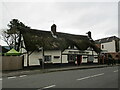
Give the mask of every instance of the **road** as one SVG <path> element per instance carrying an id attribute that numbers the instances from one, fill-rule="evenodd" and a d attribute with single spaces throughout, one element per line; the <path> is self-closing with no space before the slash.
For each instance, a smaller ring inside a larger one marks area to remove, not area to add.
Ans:
<path id="1" fill-rule="evenodd" d="M 27 75 L 16 76 L 8 77 L 2 79 L 3 87 L 4 88 L 37 88 L 36 90 L 46 89 L 51 88 L 118 88 L 118 67 L 116 66 L 114 67 L 97 68 L 87 69 L 75 70 L 65 71 L 55 72 L 39 74 Z"/>

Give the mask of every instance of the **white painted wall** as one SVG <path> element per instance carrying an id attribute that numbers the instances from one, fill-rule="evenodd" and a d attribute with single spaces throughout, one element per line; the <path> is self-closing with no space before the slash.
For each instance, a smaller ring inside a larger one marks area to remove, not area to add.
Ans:
<path id="1" fill-rule="evenodd" d="M 23 48 L 21 48 L 19 52 L 22 53 L 27 53 L 27 51 Z"/>
<path id="2" fill-rule="evenodd" d="M 19 52 L 23 53 L 24 57 L 24 66 L 27 66 L 27 51 L 23 48 L 21 48 Z"/>
<path id="3" fill-rule="evenodd" d="M 119 53 L 120 51 L 120 39 L 119 41 Z"/>
<path id="4" fill-rule="evenodd" d="M 116 52 L 115 43 L 114 39 L 112 42 L 101 43 L 101 49 L 104 50 L 107 50 L 109 52 Z M 102 45 L 104 45 L 104 48 L 103 49 L 102 48 Z"/>
<path id="5" fill-rule="evenodd" d="M 62 55 L 62 63 L 68 63 L 67 57 L 69 56 L 65 55 Z"/>
<path id="6" fill-rule="evenodd" d="M 53 50 L 49 51 L 44 51 L 44 55 L 46 56 L 47 55 L 51 55 L 51 63 L 61 63 L 61 51 L 59 50 Z M 29 57 L 29 65 L 31 66 L 36 65 L 40 65 L 39 59 L 42 59 L 42 52 L 33 52 Z M 27 66 L 27 55 L 25 55 L 24 58 L 24 66 Z M 64 55 L 62 62 L 65 63 L 66 62 L 65 58 L 66 58 Z M 60 56 L 60 58 L 54 58 L 54 56 Z"/>
<path id="7" fill-rule="evenodd" d="M 95 51 L 87 50 L 84 51 L 89 53 L 86 55 L 98 55 Z"/>
<path id="8" fill-rule="evenodd" d="M 89 57 L 87 56 L 82 56 L 82 63 L 87 63 L 88 58 L 83 58 L 85 57 Z M 94 63 L 98 63 L 98 58 L 94 58 L 99 56 L 94 56 L 93 64 Z"/>
<path id="9" fill-rule="evenodd" d="M 53 50 L 49 51 L 45 51 L 45 55 L 51 55 L 52 61 L 50 62 L 55 63 L 61 63 L 61 51 L 59 50 Z M 60 58 L 54 58 L 54 56 L 60 56 Z"/>
<path id="10" fill-rule="evenodd" d="M 83 58 L 86 57 L 87 57 L 87 55 L 83 55 L 82 58 L 82 63 L 87 63 L 87 58 Z"/>
<path id="11" fill-rule="evenodd" d="M 98 58 L 94 58 L 93 64 L 94 63 L 98 63 Z"/>
<path id="12" fill-rule="evenodd" d="M 93 51 L 93 55 L 99 55 L 94 51 Z"/>
<path id="13" fill-rule="evenodd" d="M 71 51 L 72 51 L 71 54 L 75 54 L 73 53 L 72 52 L 79 52 L 81 50 L 73 49 L 66 49 L 61 53 L 64 54 L 68 54 L 70 50 Z"/>
<path id="14" fill-rule="evenodd" d="M 27 66 L 27 54 L 24 54 L 24 66 Z"/>
<path id="15" fill-rule="evenodd" d="M 40 65 L 39 59 L 42 58 L 42 53 L 40 52 L 33 52 L 29 57 L 29 64 L 30 66 L 35 65 Z"/>
<path id="16" fill-rule="evenodd" d="M 61 55 L 61 51 L 59 50 L 50 50 L 48 51 L 44 51 L 44 55 L 47 56 L 45 55 L 50 55 L 51 57 L 51 62 L 48 63 L 61 63 L 61 57 L 62 59 L 62 63 L 68 63 L 68 59 L 67 61 L 68 57 L 67 55 L 62 55 L 62 58 Z M 40 65 L 39 59 L 42 59 L 42 52 L 36 52 L 38 51 L 34 52 L 29 56 L 29 65 L 31 66 L 36 65 Z M 82 63 L 87 63 L 87 58 L 83 58 L 86 57 L 87 57 L 87 55 L 83 55 L 82 58 Z M 24 66 L 27 66 L 27 54 L 25 54 L 24 59 Z M 66 50 L 62 53 L 68 53 L 69 50 Z M 54 56 L 59 56 L 59 58 L 54 58 Z M 91 55 L 91 52 L 89 52 L 89 55 Z M 96 62 L 97 62 L 97 60 L 93 61 Z M 76 50 L 74 51 L 78 51 L 80 50 Z M 96 55 L 95 51 L 94 54 L 95 55 Z M 87 50 L 87 52 L 88 52 L 88 51 Z"/>
<path id="17" fill-rule="evenodd" d="M 89 58 L 83 58 L 85 57 L 89 57 L 85 55 L 83 55 L 82 58 L 82 62 L 80 63 L 84 63 L 82 64 L 87 63 L 88 59 Z M 98 63 L 98 58 L 94 58 L 98 56 L 94 56 L 93 64 L 94 63 Z M 75 64 L 77 64 L 77 61 L 75 61 Z"/>

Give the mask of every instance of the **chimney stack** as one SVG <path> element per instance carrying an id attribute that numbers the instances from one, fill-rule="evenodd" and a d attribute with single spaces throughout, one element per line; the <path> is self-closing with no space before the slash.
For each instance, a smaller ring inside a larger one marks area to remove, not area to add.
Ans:
<path id="1" fill-rule="evenodd" d="M 90 30 L 88 33 L 87 33 L 89 38 L 92 39 Z"/>
<path id="2" fill-rule="evenodd" d="M 57 27 L 54 23 L 51 27 L 51 30 L 54 35 L 55 35 L 56 31 L 56 27 Z"/>

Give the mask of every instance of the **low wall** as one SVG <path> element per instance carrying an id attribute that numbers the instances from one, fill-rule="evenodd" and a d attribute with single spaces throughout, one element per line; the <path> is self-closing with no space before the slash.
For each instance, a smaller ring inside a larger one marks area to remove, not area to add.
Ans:
<path id="1" fill-rule="evenodd" d="M 2 56 L 2 70 L 16 70 L 23 69 L 24 63 L 23 64 L 24 61 L 23 56 Z"/>

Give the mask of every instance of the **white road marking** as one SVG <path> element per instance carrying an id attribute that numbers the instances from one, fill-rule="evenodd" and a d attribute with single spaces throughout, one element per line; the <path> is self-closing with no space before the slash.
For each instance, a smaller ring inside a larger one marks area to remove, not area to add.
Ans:
<path id="1" fill-rule="evenodd" d="M 103 73 L 99 74 L 97 74 L 90 77 L 95 77 L 105 74 Z"/>
<path id="2" fill-rule="evenodd" d="M 3 79 L 1 78 L 0 78 L 1 81 Z"/>
<path id="3" fill-rule="evenodd" d="M 8 77 L 8 79 L 12 79 L 17 77 L 15 76 L 11 77 Z"/>
<path id="4" fill-rule="evenodd" d="M 22 75 L 18 77 L 24 77 L 28 75 Z"/>
<path id="5" fill-rule="evenodd" d="M 98 74 L 90 76 L 84 77 L 76 80 L 82 80 L 90 78 L 99 76 L 105 74 L 103 73 L 99 74 Z"/>
<path id="6" fill-rule="evenodd" d="M 116 72 L 118 72 L 118 70 L 113 71 Z"/>
<path id="7" fill-rule="evenodd" d="M 43 89 L 51 88 L 56 86 L 57 85 L 53 85 L 45 87 Z"/>
<path id="8" fill-rule="evenodd" d="M 89 76 L 87 77 L 86 77 L 78 79 L 76 80 L 81 80 L 86 79 L 91 77 Z"/>

